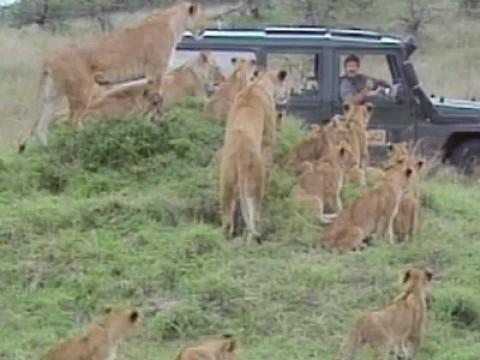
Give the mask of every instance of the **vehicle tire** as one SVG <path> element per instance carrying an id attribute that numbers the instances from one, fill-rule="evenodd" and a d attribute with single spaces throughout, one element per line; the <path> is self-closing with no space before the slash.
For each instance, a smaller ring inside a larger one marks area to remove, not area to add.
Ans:
<path id="1" fill-rule="evenodd" d="M 480 176 L 480 138 L 478 139 L 472 139 L 464 142 L 457 146 L 453 151 L 450 158 L 451 161 L 463 174 L 471 176 Z"/>

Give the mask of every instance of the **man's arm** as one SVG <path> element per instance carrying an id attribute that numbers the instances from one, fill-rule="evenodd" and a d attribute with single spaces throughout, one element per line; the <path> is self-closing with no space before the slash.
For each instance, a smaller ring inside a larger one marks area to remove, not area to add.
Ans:
<path id="1" fill-rule="evenodd" d="M 367 95 L 368 91 L 369 90 L 365 89 L 360 92 L 358 92 L 356 88 L 353 85 L 348 79 L 345 78 L 341 80 L 340 87 L 340 97 L 343 103 L 344 102 L 360 103 L 364 101 Z"/>

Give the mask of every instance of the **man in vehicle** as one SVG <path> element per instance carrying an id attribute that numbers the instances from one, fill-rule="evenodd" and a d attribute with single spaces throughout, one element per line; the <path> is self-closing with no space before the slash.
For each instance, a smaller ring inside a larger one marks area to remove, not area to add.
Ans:
<path id="1" fill-rule="evenodd" d="M 388 82 L 370 77 L 359 72 L 360 68 L 360 58 L 352 53 L 345 58 L 343 65 L 344 69 L 344 74 L 341 78 L 340 85 L 340 97 L 342 102 L 350 101 L 357 103 L 362 103 L 368 99 L 373 100 L 378 99 L 391 100 L 393 95 L 394 94 L 390 94 L 392 87 Z"/>

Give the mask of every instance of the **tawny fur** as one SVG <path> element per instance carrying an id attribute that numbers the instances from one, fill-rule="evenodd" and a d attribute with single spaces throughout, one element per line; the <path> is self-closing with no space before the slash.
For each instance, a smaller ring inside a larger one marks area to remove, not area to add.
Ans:
<path id="1" fill-rule="evenodd" d="M 342 141 L 348 141 L 348 132 L 345 123 L 337 115 L 332 118 L 327 125 L 321 126 L 317 125 L 313 125 L 306 137 L 287 154 L 287 167 L 297 174 L 301 171 L 302 163 L 306 161 L 313 162 L 318 160 L 327 154 L 328 154 L 333 145 L 341 142 Z"/>
<path id="2" fill-rule="evenodd" d="M 367 311 L 360 315 L 354 322 L 350 333 L 345 340 L 339 355 L 338 360 L 354 360 L 359 350 L 367 343 L 373 350 L 377 358 L 386 359 L 393 353 L 397 359 L 400 355 L 402 359 L 414 359 L 421 344 L 425 331 L 427 319 L 427 294 L 426 287 L 432 276 L 432 271 L 422 268 L 412 268 L 405 272 L 403 279 L 403 290 L 391 303 L 380 310 Z"/>
<path id="3" fill-rule="evenodd" d="M 223 227 L 228 238 L 232 236 L 234 231 L 234 217 L 237 200 L 241 201 L 240 206 L 242 216 L 246 225 L 247 239 L 259 238 L 257 227 L 260 215 L 260 209 L 265 190 L 266 174 L 266 168 L 269 161 L 270 153 L 276 127 L 277 114 L 275 108 L 276 102 L 285 96 L 286 89 L 285 84 L 286 72 L 267 71 L 258 79 L 238 94 L 228 115 L 220 172 L 220 186 Z"/>
<path id="4" fill-rule="evenodd" d="M 347 174 L 348 179 L 353 182 L 358 182 L 362 185 L 366 185 L 365 170 L 369 163 L 369 159 L 367 129 L 373 110 L 373 105 L 369 103 L 363 104 L 346 103 L 344 106 L 344 113 L 349 131 L 349 142 L 355 155 L 359 168 L 353 168 L 353 172 L 351 174 Z"/>
<path id="5" fill-rule="evenodd" d="M 117 347 L 122 340 L 135 334 L 141 320 L 141 316 L 138 310 L 132 307 L 118 306 L 107 310 L 107 313 L 96 320 L 79 335 L 66 340 L 55 346 L 41 359 L 44 360 L 114 360 L 116 356 Z"/>
<path id="6" fill-rule="evenodd" d="M 349 168 L 350 164 L 353 160 L 353 155 L 348 144 L 344 144 L 333 146 L 330 152 L 319 160 L 313 163 L 307 162 L 303 163 L 304 169 L 301 174 L 297 179 L 297 183 L 293 190 L 294 198 L 300 203 L 306 206 L 317 210 L 319 218 L 324 223 L 328 223 L 332 221 L 325 216 L 325 210 L 327 209 L 336 213 L 342 210 L 341 192 L 343 184 L 345 170 Z"/>
<path id="7" fill-rule="evenodd" d="M 232 58 L 232 62 L 235 66 L 235 67 L 231 75 L 221 84 L 210 98 L 205 105 L 205 113 L 211 118 L 218 121 L 224 122 L 227 118 L 230 109 L 237 94 L 247 87 L 256 69 L 256 61 L 252 59 L 250 60 L 242 58 Z"/>
<path id="8" fill-rule="evenodd" d="M 161 94 L 163 101 L 162 106 L 169 106 L 178 102 L 187 97 L 198 97 L 206 100 L 209 91 L 213 91 L 214 87 L 222 83 L 225 79 L 212 55 L 208 52 L 201 52 L 197 57 L 176 69 L 167 73 L 162 86 Z"/>
<path id="9" fill-rule="evenodd" d="M 190 30 L 195 34 L 202 32 L 205 26 L 204 12 L 202 5 L 184 2 L 166 9 L 154 12 L 136 26 L 87 41 L 79 45 L 69 45 L 52 51 L 48 56 L 43 66 L 40 85 L 38 117 L 33 124 L 29 137 L 37 136 L 45 143 L 49 124 L 57 104 L 65 95 L 68 103 L 70 119 L 78 124 L 96 96 L 100 86 L 122 83 L 146 77 L 148 84 L 148 97 L 154 106 L 159 102 L 157 89 L 161 88 L 162 81 L 175 48 L 186 30 Z M 20 151 L 26 146 L 23 142 Z"/>
<path id="10" fill-rule="evenodd" d="M 187 344 L 180 352 L 177 356 L 175 360 L 236 360 L 237 358 L 238 347 L 237 342 L 231 335 L 223 335 L 220 336 L 208 338 Z"/>
<path id="11" fill-rule="evenodd" d="M 361 248 L 365 239 L 372 235 L 387 236 L 390 242 L 394 242 L 393 222 L 398 211 L 399 204 L 402 196 L 408 188 L 410 178 L 417 169 L 410 164 L 403 164 L 391 169 L 386 175 L 384 181 L 366 192 L 358 198 L 347 208 L 342 211 L 331 226 L 327 230 L 324 236 L 323 243 L 326 247 L 334 248 L 340 251 L 356 250 Z"/>

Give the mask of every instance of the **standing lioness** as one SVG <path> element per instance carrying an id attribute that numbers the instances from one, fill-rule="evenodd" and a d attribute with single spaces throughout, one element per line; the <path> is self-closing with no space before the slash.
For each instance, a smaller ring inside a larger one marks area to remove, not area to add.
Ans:
<path id="1" fill-rule="evenodd" d="M 139 311 L 135 308 L 124 306 L 119 306 L 107 309 L 105 314 L 92 323 L 82 334 L 64 341 L 51 349 L 41 360 L 114 360 L 116 356 L 116 352 L 119 342 L 135 333 L 141 318 Z"/>
<path id="2" fill-rule="evenodd" d="M 147 96 L 154 105 L 161 104 L 157 90 L 161 87 L 164 75 L 177 44 L 181 39 L 185 31 L 189 30 L 196 36 L 200 35 L 205 29 L 204 11 L 202 5 L 184 2 L 167 9 L 153 13 L 136 26 L 88 41 L 80 45 L 65 46 L 50 53 L 44 64 L 41 77 L 39 93 L 39 109 L 31 130 L 29 136 L 39 136 L 40 140 L 45 144 L 49 123 L 58 103 L 65 94 L 68 102 L 70 119 L 79 122 L 95 96 L 95 90 L 100 85 L 109 85 L 128 82 L 140 78 L 146 78 L 148 82 Z M 20 147 L 20 152 L 25 148 L 25 142 Z"/>
<path id="3" fill-rule="evenodd" d="M 261 203 L 265 192 L 266 172 L 266 165 L 269 161 L 271 148 L 277 125 L 276 101 L 284 100 L 287 95 L 286 81 L 287 73 L 283 71 L 267 71 L 262 73 L 259 78 L 237 95 L 228 116 L 220 172 L 220 184 L 222 217 L 224 230 L 229 239 L 234 233 L 234 217 L 237 200 L 240 200 L 240 208 L 242 217 L 246 225 L 247 235 L 247 240 L 255 238 L 259 241 L 259 233 L 257 229 L 257 225 Z"/>

